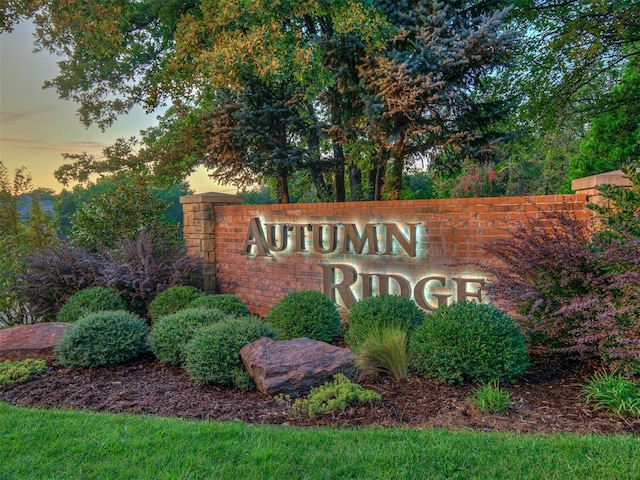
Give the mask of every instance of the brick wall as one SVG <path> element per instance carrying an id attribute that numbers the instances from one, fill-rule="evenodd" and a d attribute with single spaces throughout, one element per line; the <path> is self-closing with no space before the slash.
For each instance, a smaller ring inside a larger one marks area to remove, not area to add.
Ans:
<path id="1" fill-rule="evenodd" d="M 351 291 L 356 299 L 385 291 L 408 294 L 426 309 L 434 308 L 440 303 L 463 298 L 477 298 L 479 288 L 488 278 L 479 265 L 486 257 L 480 246 L 490 240 L 505 235 L 509 226 L 527 218 L 539 219 L 549 210 L 573 210 L 579 218 L 590 219 L 591 211 L 585 208 L 587 194 L 467 199 L 448 199 L 405 201 L 239 206 L 239 197 L 213 194 L 183 197 L 185 237 L 190 254 L 201 256 L 207 261 L 205 289 L 219 293 L 237 294 L 254 314 L 265 316 L 273 305 L 287 293 L 302 289 L 319 289 L 343 305 Z M 333 227 L 342 249 L 326 254 L 314 247 L 313 236 L 315 231 L 324 231 L 324 239 L 319 245 L 328 249 L 328 230 Z M 371 240 L 359 249 L 351 243 L 343 246 L 347 227 L 362 235 L 368 227 Z M 395 226 L 407 241 L 415 228 L 415 253 L 403 247 L 396 236 L 389 237 L 386 232 Z M 288 246 L 283 252 L 271 251 L 282 245 L 282 231 L 288 237 Z M 261 252 L 257 244 L 271 239 L 273 248 Z M 305 250 L 296 245 L 300 232 L 304 232 Z M 274 238 L 266 238 L 271 228 L 277 233 Z M 259 239 L 258 229 L 265 238 Z"/>

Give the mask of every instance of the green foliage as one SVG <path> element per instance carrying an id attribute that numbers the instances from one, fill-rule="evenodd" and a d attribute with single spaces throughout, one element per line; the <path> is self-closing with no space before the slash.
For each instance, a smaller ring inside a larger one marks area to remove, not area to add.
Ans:
<path id="1" fill-rule="evenodd" d="M 482 410 L 491 413 L 503 413 L 514 403 L 511 399 L 510 394 L 506 389 L 501 388 L 498 381 L 494 381 L 480 386 L 474 389 L 471 398 L 472 403 Z"/>
<path id="2" fill-rule="evenodd" d="M 186 357 L 184 368 L 193 380 L 199 384 L 221 384 L 246 389 L 251 388 L 255 386 L 245 369 L 240 356 L 240 350 L 245 344 L 250 343 L 262 337 L 276 338 L 275 332 L 259 319 L 250 317 L 233 318 L 200 329 L 186 347 Z"/>
<path id="3" fill-rule="evenodd" d="M 148 309 L 148 313 L 151 319 L 155 321 L 162 316 L 174 313 L 191 306 L 190 303 L 197 298 L 206 295 L 202 291 L 195 287 L 186 285 L 178 285 L 169 288 L 159 293 L 150 303 Z"/>
<path id="4" fill-rule="evenodd" d="M 408 366 L 409 362 L 408 351 L 408 331 L 402 328 L 391 326 L 375 327 L 370 329 L 364 341 L 360 346 L 355 358 L 355 365 L 359 373 L 365 377 L 372 376 L 389 375 L 396 379 L 406 379 L 408 375 Z"/>
<path id="5" fill-rule="evenodd" d="M 414 329 L 424 321 L 424 314 L 412 300 L 403 297 L 391 295 L 381 295 L 381 296 L 365 298 L 353 305 L 347 316 L 347 330 L 345 334 L 345 341 L 353 350 L 358 351 L 372 330 L 387 327 L 395 327 L 411 333 Z"/>
<path id="6" fill-rule="evenodd" d="M 597 408 L 610 410 L 619 415 L 640 418 L 640 384 L 631 380 L 620 373 L 602 372 L 596 372 L 583 388 L 581 395 L 586 403 L 594 403 Z"/>
<path id="7" fill-rule="evenodd" d="M 13 362 L 8 360 L 6 361 L 0 362 L 0 388 L 8 386 L 17 383 L 21 383 L 25 382 L 34 376 L 46 371 L 47 366 L 45 361 L 41 359 L 25 359 L 25 360 Z"/>
<path id="8" fill-rule="evenodd" d="M 239 317 L 246 316 L 250 314 L 247 308 L 240 298 L 235 295 L 229 294 L 219 294 L 215 295 L 209 295 L 199 296 L 190 302 L 189 307 L 194 308 L 201 308 L 216 309 L 228 315 Z"/>
<path id="9" fill-rule="evenodd" d="M 125 302 L 118 296 L 115 290 L 103 287 L 90 287 L 81 290 L 69 297 L 65 302 L 56 316 L 56 320 L 60 322 L 75 322 L 87 314 L 102 311 L 114 311 L 127 309 Z"/>
<path id="10" fill-rule="evenodd" d="M 82 245 L 93 250 L 116 247 L 119 239 L 126 238 L 135 238 L 141 229 L 155 226 L 161 223 L 162 214 L 168 206 L 152 193 L 147 180 L 142 177 L 131 179 L 115 181 L 104 192 L 92 197 L 90 201 L 79 206 L 71 218 L 72 225 L 71 234 Z"/>
<path id="11" fill-rule="evenodd" d="M 98 312 L 87 315 L 66 329 L 58 345 L 55 349 L 56 357 L 60 364 L 70 367 L 93 367 L 123 363 L 144 353 L 147 348 L 145 338 L 147 334 L 147 328 L 145 324 L 137 315 L 124 311 L 113 311 L 111 312 Z"/>
<path id="12" fill-rule="evenodd" d="M 326 342 L 331 342 L 341 333 L 341 319 L 336 307 L 325 295 L 318 291 L 312 290 L 303 290 L 289 293 L 282 298 L 269 312 L 266 321 L 284 339 L 290 339 L 304 337 Z"/>
<path id="13" fill-rule="evenodd" d="M 640 239 L 640 157 L 621 166 L 624 177 L 630 181 L 630 186 L 603 185 L 598 187 L 598 193 L 604 200 L 598 204 L 589 203 L 588 207 L 597 212 L 601 217 L 604 230 L 596 236 L 598 240 L 605 243 L 615 239 L 625 241 L 630 237 Z"/>
<path id="14" fill-rule="evenodd" d="M 453 383 L 484 382 L 495 380 L 510 381 L 522 375 L 528 367 L 527 348 L 524 339 L 513 319 L 490 305 L 464 301 L 460 301 L 439 308 L 428 316 L 424 323 L 416 329 L 410 340 L 410 362 L 420 374 Z"/>
<path id="15" fill-rule="evenodd" d="M 338 374 L 334 376 L 334 380 L 318 387 L 312 388 L 306 399 L 297 399 L 294 403 L 293 408 L 308 415 L 313 416 L 326 413 L 345 410 L 348 406 L 355 405 L 364 405 L 374 403 L 382 400 L 381 395 L 374 391 L 365 389 L 361 386 L 350 381 L 347 377 L 342 374 Z"/>
<path id="16" fill-rule="evenodd" d="M 148 337 L 148 341 L 152 351 L 161 362 L 171 364 L 183 364 L 186 356 L 186 346 L 200 328 L 222 321 L 226 321 L 230 317 L 221 311 L 201 307 L 195 308 L 191 307 L 171 314 L 159 317 L 155 322 Z"/>

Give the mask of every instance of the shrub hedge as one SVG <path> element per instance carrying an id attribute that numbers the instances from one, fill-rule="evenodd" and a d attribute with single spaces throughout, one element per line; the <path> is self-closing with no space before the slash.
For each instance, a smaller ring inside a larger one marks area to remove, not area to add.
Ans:
<path id="1" fill-rule="evenodd" d="M 75 322 L 87 314 L 102 311 L 111 311 L 126 310 L 128 305 L 119 297 L 114 289 L 103 287 L 89 287 L 79 291 L 68 298 L 61 308 L 56 317 L 57 321 L 71 323 Z"/>
<path id="2" fill-rule="evenodd" d="M 411 363 L 420 374 L 452 383 L 456 382 L 462 384 L 469 382 L 510 381 L 522 375 L 528 367 L 527 347 L 524 338 L 513 319 L 491 305 L 461 301 L 439 308 L 428 316 L 424 323 L 416 329 L 410 339 L 409 352 Z"/>
<path id="3" fill-rule="evenodd" d="M 336 307 L 329 298 L 319 291 L 311 290 L 302 290 L 288 293 L 272 308 L 267 317 L 267 323 L 284 339 L 290 339 L 304 337 L 326 342 L 331 342 L 341 334 L 341 319 Z"/>
<path id="4" fill-rule="evenodd" d="M 168 315 L 161 316 L 154 324 L 149 335 L 148 340 L 151 350 L 161 362 L 171 364 L 184 364 L 186 346 L 200 328 L 231 318 L 219 310 L 203 308 L 188 308 Z"/>
<path id="5" fill-rule="evenodd" d="M 162 316 L 174 313 L 178 311 L 189 307 L 191 302 L 195 299 L 205 295 L 201 290 L 193 286 L 177 285 L 160 292 L 150 303 L 148 309 L 148 316 L 154 321 Z"/>
<path id="6" fill-rule="evenodd" d="M 98 312 L 87 315 L 66 329 L 55 351 L 58 362 L 68 367 L 95 367 L 105 365 L 114 365 L 123 363 L 141 354 L 147 350 L 145 338 L 147 334 L 147 326 L 137 315 L 124 311 L 114 311 L 110 312 Z"/>
<path id="7" fill-rule="evenodd" d="M 200 308 L 200 307 L 219 310 L 226 314 L 238 317 L 247 316 L 250 314 L 247 308 L 240 298 L 235 295 L 229 294 L 218 294 L 214 295 L 205 295 L 195 298 L 188 306 L 192 308 Z"/>

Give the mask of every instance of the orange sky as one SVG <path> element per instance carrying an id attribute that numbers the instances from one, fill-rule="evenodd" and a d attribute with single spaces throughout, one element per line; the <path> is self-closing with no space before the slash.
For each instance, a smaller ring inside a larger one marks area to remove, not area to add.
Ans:
<path id="1" fill-rule="evenodd" d="M 53 173 L 64 161 L 61 153 L 79 153 L 86 152 L 99 156 L 104 147 L 111 144 L 119 137 L 130 137 L 138 134 L 140 130 L 156 123 L 156 114 L 147 115 L 140 109 L 119 120 L 103 134 L 97 127 L 84 128 L 78 121 L 75 104 L 58 99 L 53 89 L 42 90 L 43 82 L 54 77 L 57 71 L 56 58 L 44 52 L 33 53 L 33 26 L 27 22 L 17 26 L 13 33 L 0 33 L 0 159 L 11 172 L 22 165 L 32 174 L 34 187 L 46 187 L 59 191 L 64 187 L 54 179 Z M 234 192 L 234 188 L 216 186 L 203 170 L 189 177 L 190 184 L 197 193 L 212 191 Z"/>

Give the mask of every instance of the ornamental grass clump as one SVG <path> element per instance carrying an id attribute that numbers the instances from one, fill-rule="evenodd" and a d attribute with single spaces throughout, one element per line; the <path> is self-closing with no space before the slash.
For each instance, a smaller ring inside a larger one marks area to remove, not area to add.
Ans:
<path id="1" fill-rule="evenodd" d="M 504 413 L 508 408 L 514 404 L 508 391 L 500 386 L 499 381 L 494 381 L 482 385 L 476 388 L 473 392 L 470 398 L 473 404 L 482 410 L 491 413 Z"/>
<path id="2" fill-rule="evenodd" d="M 19 361 L 6 361 L 0 362 L 0 388 L 14 384 L 26 382 L 28 380 L 37 375 L 45 372 L 47 367 L 45 360 L 39 359 L 27 359 Z"/>
<path id="3" fill-rule="evenodd" d="M 364 377 L 390 376 L 398 380 L 407 378 L 409 361 L 408 350 L 408 332 L 401 328 L 390 326 L 388 327 L 376 327 L 372 328 L 360 347 L 355 358 L 355 365 L 358 373 Z"/>
<path id="4" fill-rule="evenodd" d="M 276 333 L 267 325 L 258 318 L 248 317 L 241 318 L 231 318 L 203 328 L 197 331 L 193 338 L 187 345 L 184 367 L 187 372 L 194 381 L 199 384 L 218 384 L 247 389 L 253 388 L 255 384 L 246 371 L 240 356 L 240 349 L 245 345 L 263 337 L 276 338 Z"/>
<path id="5" fill-rule="evenodd" d="M 196 287 L 184 285 L 177 285 L 160 292 L 150 303 L 148 309 L 148 314 L 151 319 L 155 321 L 162 316 L 174 313 L 178 311 L 189 307 L 191 302 L 197 298 L 205 295 L 205 293 Z"/>
<path id="6" fill-rule="evenodd" d="M 581 396 L 586 403 L 594 403 L 596 408 L 610 410 L 619 415 L 640 418 L 640 384 L 631 380 L 619 372 L 614 373 L 608 372 L 597 372 L 593 376 L 582 389 Z"/>
<path id="7" fill-rule="evenodd" d="M 376 391 L 368 390 L 357 384 L 352 382 L 344 374 L 336 374 L 333 381 L 318 387 L 312 388 L 306 399 L 297 399 L 293 405 L 293 409 L 311 416 L 322 414 L 334 411 L 344 411 L 348 406 L 355 405 L 364 405 L 381 401 L 382 397 Z"/>
<path id="8" fill-rule="evenodd" d="M 218 294 L 214 295 L 206 295 L 200 296 L 191 301 L 189 305 L 190 308 L 201 308 L 216 309 L 221 311 L 226 314 L 238 317 L 248 316 L 250 313 L 246 306 L 238 296 L 231 294 Z"/>
<path id="9" fill-rule="evenodd" d="M 112 312 L 98 312 L 87 315 L 66 329 L 55 351 L 57 361 L 64 366 L 73 367 L 96 367 L 106 365 L 114 365 L 124 363 L 138 356 L 147 351 L 146 337 L 147 333 L 147 326 L 137 315 L 124 311 L 114 311 Z"/>
<path id="10" fill-rule="evenodd" d="M 413 330 L 424 321 L 424 314 L 414 301 L 404 297 L 389 295 L 376 296 L 363 299 L 352 306 L 347 317 L 347 329 L 345 335 L 345 341 L 353 351 L 358 352 L 365 341 L 375 331 L 391 327 L 405 331 L 410 335 Z"/>
<path id="11" fill-rule="evenodd" d="M 281 338 L 287 340 L 295 338 L 305 337 L 319 341 L 330 342 L 341 334 L 341 318 L 335 304 L 321 292 L 313 290 L 302 290 L 287 294 L 271 309 L 266 320 L 269 325 L 279 334 Z"/>
<path id="12" fill-rule="evenodd" d="M 419 374 L 452 383 L 466 384 L 470 382 L 511 381 L 522 375 L 528 367 L 527 347 L 524 338 L 512 318 L 490 305 L 461 301 L 440 308 L 428 315 L 424 323 L 416 329 L 410 339 L 409 353 L 411 363 Z"/>
<path id="13" fill-rule="evenodd" d="M 57 321 L 70 323 L 75 322 L 87 314 L 102 311 L 110 311 L 127 310 L 127 304 L 119 297 L 114 289 L 102 287 L 89 287 L 79 291 L 68 298 L 58 313 L 56 319 Z"/>
<path id="14" fill-rule="evenodd" d="M 162 363 L 173 364 L 183 364 L 186 357 L 186 346 L 200 328 L 232 318 L 219 310 L 203 308 L 188 308 L 168 315 L 162 316 L 154 323 L 148 338 L 148 342 L 153 353 Z"/>

